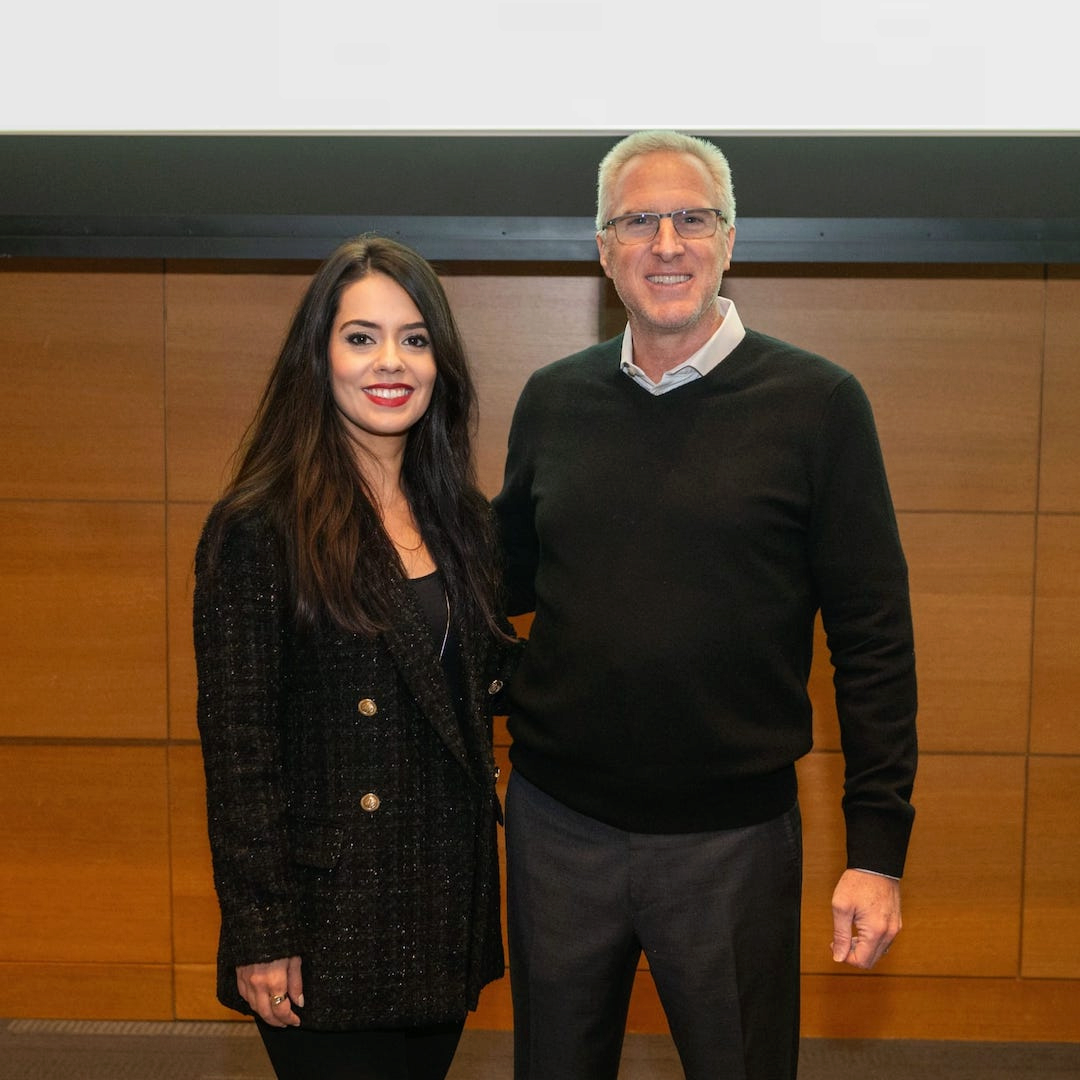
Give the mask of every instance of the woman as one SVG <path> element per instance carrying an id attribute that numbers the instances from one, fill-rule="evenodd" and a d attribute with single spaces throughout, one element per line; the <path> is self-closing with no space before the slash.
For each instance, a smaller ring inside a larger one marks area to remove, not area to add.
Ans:
<path id="1" fill-rule="evenodd" d="M 254 1016 L 278 1077 L 442 1078 L 449 1067 L 468 1010 L 475 1008 L 481 986 L 503 974 L 496 836 L 497 806 L 490 714 L 513 648 L 496 615 L 496 573 L 487 503 L 475 488 L 470 442 L 475 395 L 460 339 L 438 277 L 418 254 L 386 238 L 364 237 L 343 244 L 318 270 L 301 302 L 243 445 L 236 477 L 207 520 L 197 553 L 194 623 L 199 685 L 198 717 L 206 772 L 210 839 L 222 918 L 217 993 L 224 1005 Z"/>

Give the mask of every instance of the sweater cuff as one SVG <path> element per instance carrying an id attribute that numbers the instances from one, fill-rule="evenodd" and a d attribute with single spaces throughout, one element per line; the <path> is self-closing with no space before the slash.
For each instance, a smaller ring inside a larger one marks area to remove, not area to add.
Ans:
<path id="1" fill-rule="evenodd" d="M 902 879 L 915 809 L 906 803 L 907 814 L 889 814 L 858 807 L 849 807 L 846 811 L 847 837 L 847 868 L 859 869 L 896 879 Z"/>

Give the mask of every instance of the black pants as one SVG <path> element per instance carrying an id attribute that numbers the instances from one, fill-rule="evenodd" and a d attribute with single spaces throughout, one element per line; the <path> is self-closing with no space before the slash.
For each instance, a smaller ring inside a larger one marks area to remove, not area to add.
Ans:
<path id="1" fill-rule="evenodd" d="M 716 832 L 670 835 L 626 833 L 574 812 L 512 773 L 506 805 L 510 970 L 514 1009 L 515 1080 L 616 1080 L 631 991 L 640 954 L 644 950 L 687 1080 L 794 1080 L 798 1056 L 801 827 L 798 807 L 762 825 Z"/>
<path id="2" fill-rule="evenodd" d="M 459 1042 L 464 1022 L 391 1030 L 345 1032 L 322 1032 L 293 1027 L 285 1028 L 270 1027 L 256 1017 L 256 1022 L 277 1077 L 281 1080 L 444 1080 Z"/>

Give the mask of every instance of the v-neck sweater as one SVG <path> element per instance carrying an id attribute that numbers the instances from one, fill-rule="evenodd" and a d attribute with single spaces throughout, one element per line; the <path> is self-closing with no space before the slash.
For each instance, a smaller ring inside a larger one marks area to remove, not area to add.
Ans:
<path id="1" fill-rule="evenodd" d="M 811 705 L 807 689 L 818 609 L 829 637 L 846 770 L 845 796 L 849 865 L 901 876 L 913 814 L 910 799 L 916 761 L 916 686 L 907 572 L 871 408 L 855 376 L 821 357 L 751 330 L 733 352 L 703 378 L 654 397 L 619 370 L 621 336 L 538 370 L 530 377 L 517 406 L 511 430 L 504 488 L 495 501 L 505 548 L 512 613 L 536 611 L 524 657 L 510 688 L 511 763 L 532 783 L 575 810 L 631 832 L 678 833 L 738 827 L 769 819 L 793 805 L 796 789 L 794 762 L 812 747 Z"/>

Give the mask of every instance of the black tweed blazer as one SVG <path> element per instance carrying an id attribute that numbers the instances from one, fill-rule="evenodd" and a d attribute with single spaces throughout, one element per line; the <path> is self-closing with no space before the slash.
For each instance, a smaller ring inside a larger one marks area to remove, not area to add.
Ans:
<path id="1" fill-rule="evenodd" d="M 198 675 L 198 718 L 206 776 L 209 833 L 222 922 L 218 958 L 218 998 L 231 1009 L 250 1012 L 236 988 L 235 966 L 300 955 L 305 1001 L 301 1023 L 313 1029 L 339 1030 L 414 1025 L 459 1019 L 476 1005 L 481 987 L 504 973 L 496 832 L 499 816 L 491 733 L 492 700 L 507 676 L 513 652 L 492 637 L 479 638 L 460 625 L 467 691 L 464 723 L 459 720 L 428 630 L 408 585 L 400 585 L 400 618 L 391 631 L 372 639 L 330 628 L 299 634 L 292 623 L 281 548 L 267 524 L 249 520 L 232 525 L 213 567 L 207 557 L 205 533 L 196 557 L 194 629 Z"/>

